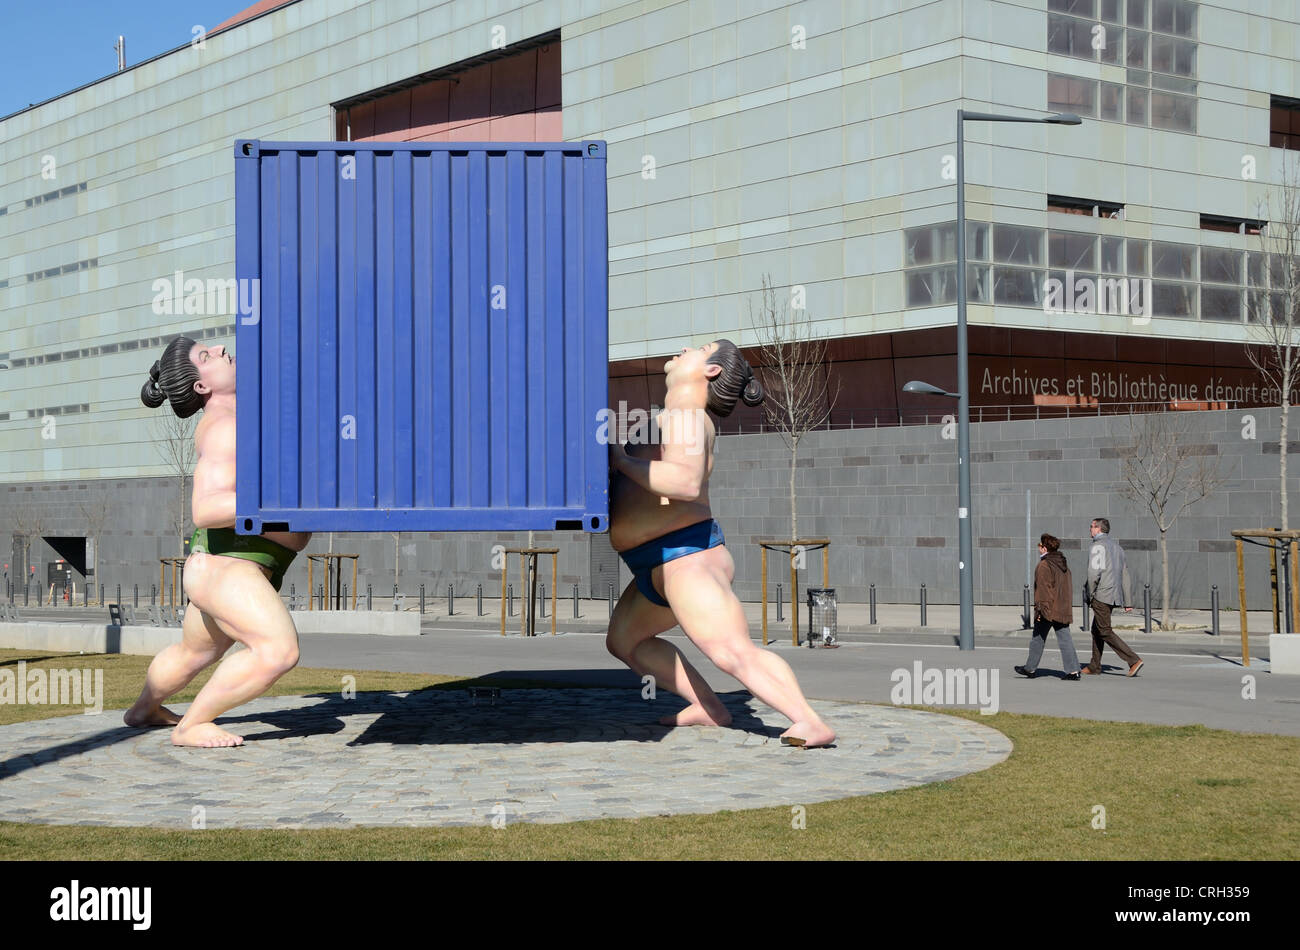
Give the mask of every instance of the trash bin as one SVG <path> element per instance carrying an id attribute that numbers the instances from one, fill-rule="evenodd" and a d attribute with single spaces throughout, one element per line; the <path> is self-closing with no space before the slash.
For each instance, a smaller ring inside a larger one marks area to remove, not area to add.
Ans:
<path id="1" fill-rule="evenodd" d="M 809 647 L 815 646 L 814 641 L 820 641 L 824 647 L 837 643 L 837 610 L 836 591 L 832 588 L 810 588 L 807 590 L 809 615 L 808 628 Z"/>

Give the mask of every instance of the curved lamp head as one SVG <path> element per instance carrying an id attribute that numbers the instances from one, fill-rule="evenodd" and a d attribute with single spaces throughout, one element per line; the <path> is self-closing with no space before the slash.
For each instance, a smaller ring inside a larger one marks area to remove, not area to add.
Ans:
<path id="1" fill-rule="evenodd" d="M 907 383 L 901 388 L 903 392 L 920 394 L 949 396 L 955 398 L 957 394 L 950 393 L 940 388 L 926 382 L 914 380 Z"/>
<path id="2" fill-rule="evenodd" d="M 1076 125 L 1080 125 L 1082 121 L 1081 117 L 1076 114 L 1070 113 L 1059 113 L 1040 120 L 1048 124 Z"/>

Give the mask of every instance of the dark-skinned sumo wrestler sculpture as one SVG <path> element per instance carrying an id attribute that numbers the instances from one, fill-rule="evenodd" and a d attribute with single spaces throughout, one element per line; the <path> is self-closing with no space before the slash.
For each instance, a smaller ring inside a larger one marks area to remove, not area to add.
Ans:
<path id="1" fill-rule="evenodd" d="M 675 646 L 656 635 L 677 625 L 720 670 L 740 681 L 755 696 L 789 718 L 793 724 L 781 737 L 785 744 L 809 747 L 830 745 L 836 734 L 808 705 L 788 664 L 773 652 L 757 648 L 750 638 L 743 609 L 731 587 L 735 566 L 710 511 L 708 485 L 712 469 L 715 429 L 705 410 L 724 418 L 733 411 L 737 398 L 752 406 L 762 402 L 763 392 L 747 362 L 732 341 L 719 340 L 697 348 L 686 348 L 665 364 L 666 392 L 664 409 L 658 418 L 659 443 L 611 447 L 611 462 L 618 472 L 611 485 L 610 540 L 634 575 L 613 613 L 607 639 L 608 650 L 633 669 L 685 698 L 691 705 L 661 722 L 668 725 L 730 725 L 731 717 L 714 692 Z"/>

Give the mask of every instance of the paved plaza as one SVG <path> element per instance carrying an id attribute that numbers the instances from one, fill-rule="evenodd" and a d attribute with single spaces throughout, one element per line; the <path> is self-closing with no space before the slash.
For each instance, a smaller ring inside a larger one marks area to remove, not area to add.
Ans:
<path id="1" fill-rule="evenodd" d="M 723 697 L 735 719 L 732 728 L 666 728 L 656 719 L 684 705 L 668 693 L 647 701 L 638 689 L 502 689 L 499 699 L 473 698 L 463 690 L 273 698 L 254 701 L 219 721 L 247 739 L 241 749 L 187 750 L 170 745 L 168 729 L 140 731 L 120 726 L 120 712 L 60 717 L 0 728 L 0 820 L 58 824 L 137 825 L 190 829 L 198 819 L 211 828 L 471 825 L 643 817 L 810 804 L 950 779 L 997 764 L 1011 753 L 1011 743 L 999 732 L 969 720 L 907 709 L 833 702 L 813 704 L 840 732 L 833 748 L 806 750 L 780 744 L 781 718 L 739 691 Z"/>

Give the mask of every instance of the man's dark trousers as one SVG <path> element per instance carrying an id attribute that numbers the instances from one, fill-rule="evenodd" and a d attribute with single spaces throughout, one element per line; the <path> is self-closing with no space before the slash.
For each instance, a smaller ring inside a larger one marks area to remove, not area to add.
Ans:
<path id="1" fill-rule="evenodd" d="M 1101 658 L 1104 644 L 1108 644 L 1125 664 L 1126 670 L 1139 661 L 1139 656 L 1112 630 L 1111 623 L 1112 605 L 1102 603 L 1094 597 L 1090 599 L 1093 616 L 1091 629 L 1093 648 L 1090 662 L 1087 667 L 1095 674 L 1101 673 Z"/>

